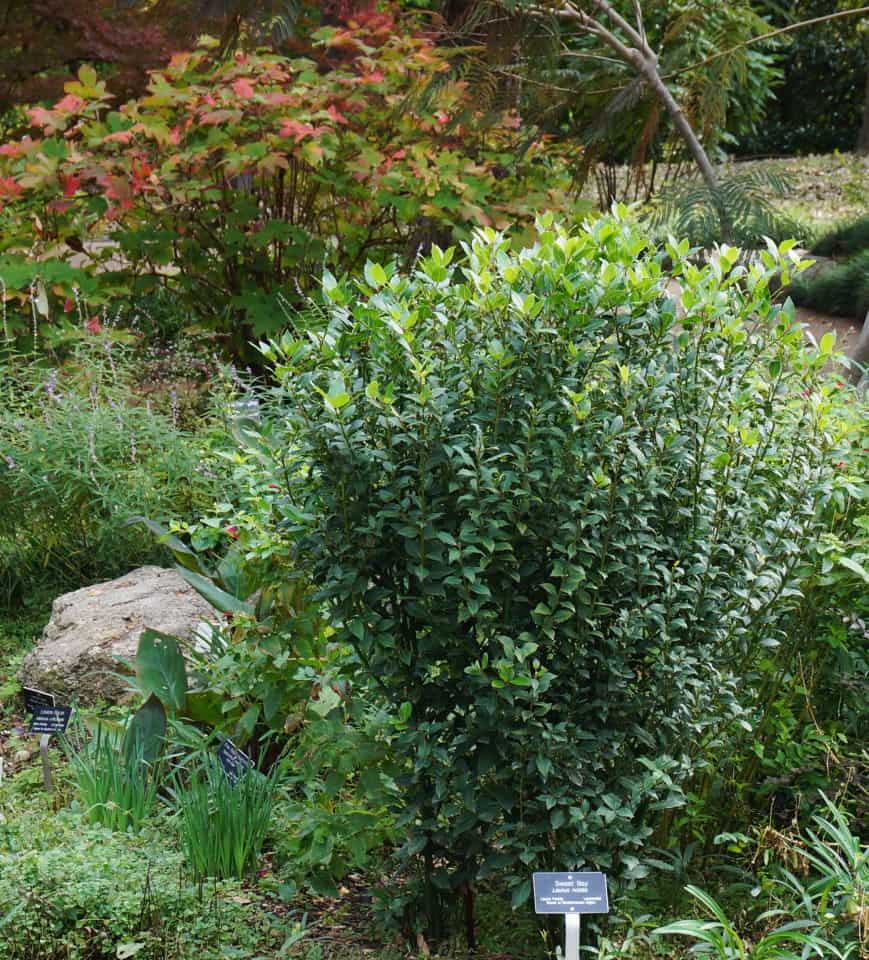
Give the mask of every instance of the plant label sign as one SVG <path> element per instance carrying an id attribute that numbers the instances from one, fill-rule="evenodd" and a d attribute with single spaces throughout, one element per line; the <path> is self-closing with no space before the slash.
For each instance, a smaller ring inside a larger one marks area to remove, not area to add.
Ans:
<path id="1" fill-rule="evenodd" d="M 609 913 L 607 885 L 605 874 L 596 872 L 560 872 L 558 873 L 534 873 L 532 878 L 534 892 L 535 912 L 539 914 L 602 913 Z"/>
<path id="2" fill-rule="evenodd" d="M 252 760 L 234 745 L 231 740 L 226 739 L 221 744 L 217 752 L 217 756 L 230 783 L 234 785 L 244 773 L 252 767 Z"/>
<path id="3" fill-rule="evenodd" d="M 34 688 L 23 687 L 22 692 L 25 705 L 25 712 L 33 714 L 41 707 L 46 707 L 53 708 L 55 705 L 55 699 L 53 695 Z"/>
<path id="4" fill-rule="evenodd" d="M 539 914 L 562 914 L 565 918 L 565 941 L 564 960 L 579 960 L 581 914 L 608 913 L 609 909 L 606 875 L 598 872 L 554 872 L 550 873 L 536 873 L 532 874 L 535 906 L 535 912 Z"/>
<path id="5" fill-rule="evenodd" d="M 71 707 L 39 706 L 34 710 L 29 729 L 29 733 L 47 735 L 65 732 L 69 723 L 72 711 Z"/>

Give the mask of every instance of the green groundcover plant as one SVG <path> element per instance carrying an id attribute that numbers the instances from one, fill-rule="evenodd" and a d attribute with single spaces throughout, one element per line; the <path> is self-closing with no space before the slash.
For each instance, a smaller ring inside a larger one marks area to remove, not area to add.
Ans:
<path id="1" fill-rule="evenodd" d="M 279 920 L 261 906 L 254 891 L 243 892 L 236 883 L 203 884 L 190 881 L 181 853 L 169 846 L 165 831 L 150 830 L 141 834 L 119 833 L 84 822 L 81 816 L 68 810 L 46 814 L 19 805 L 14 820 L 10 818 L 0 831 L 0 959 L 11 960 L 82 960 L 86 958 L 136 956 L 141 960 L 174 960 L 236 956 L 275 955 L 286 937 Z"/>
<path id="2" fill-rule="evenodd" d="M 323 278 L 329 309 L 319 325 L 262 347 L 284 384 L 291 437 L 284 527 L 294 529 L 343 640 L 352 645 L 362 670 L 393 705 L 400 727 L 393 746 L 403 761 L 403 855 L 422 875 L 419 923 L 437 936 L 447 902 L 462 895 L 472 936 L 473 883 L 493 874 L 507 878 L 515 906 L 527 901 L 532 869 L 604 868 L 618 887 L 647 875 L 645 844 L 661 811 L 684 803 L 682 785 L 702 764 L 706 745 L 730 724 L 745 724 L 754 664 L 787 648 L 786 619 L 799 597 L 798 567 L 807 544 L 823 527 L 819 514 L 838 482 L 833 462 L 844 431 L 822 371 L 834 345 L 828 336 L 817 353 L 807 353 L 790 304 L 774 305 L 768 286 L 776 272 L 794 270 L 792 243 L 770 248 L 752 269 L 736 265 L 737 251 L 723 247 L 717 262 L 694 267 L 685 242 L 658 247 L 620 210 L 573 233 L 543 218 L 536 245 L 519 251 L 493 230 L 478 231 L 458 266 L 438 247 L 408 275 L 370 263 L 356 285 Z M 681 284 L 681 311 L 670 292 L 672 277 Z"/>

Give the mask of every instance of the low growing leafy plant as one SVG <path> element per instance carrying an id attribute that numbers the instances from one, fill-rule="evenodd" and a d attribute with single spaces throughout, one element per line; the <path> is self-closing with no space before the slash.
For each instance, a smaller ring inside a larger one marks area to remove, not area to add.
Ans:
<path id="1" fill-rule="evenodd" d="M 862 956 L 869 950 L 869 846 L 861 840 L 845 813 L 826 797 L 821 796 L 825 811 L 812 816 L 813 827 L 806 830 L 802 842 L 795 844 L 793 852 L 807 864 L 809 877 L 803 881 L 793 871 L 783 870 L 776 882 L 781 898 L 794 901 L 793 913 L 808 919 L 822 931 L 826 939 L 846 955 L 850 949 Z"/>
<path id="2" fill-rule="evenodd" d="M 853 831 L 846 815 L 827 798 L 821 797 L 827 813 L 813 816 L 815 829 L 808 829 L 803 840 L 788 847 L 788 858 L 806 865 L 808 878 L 802 881 L 791 868 L 779 864 L 767 886 L 776 904 L 756 917 L 754 924 L 762 933 L 742 936 L 722 906 L 707 892 L 690 885 L 685 888 L 699 903 L 710 919 L 686 919 L 662 926 L 653 931 L 654 936 L 674 935 L 691 937 L 697 942 L 691 952 L 724 960 L 741 960 L 750 956 L 759 960 L 804 960 L 812 956 L 838 960 L 862 957 L 869 942 L 869 919 L 867 915 L 866 894 L 869 877 L 869 850 Z M 767 930 L 770 920 L 782 924 L 772 930 Z"/>
<path id="3" fill-rule="evenodd" d="M 254 891 L 227 880 L 216 884 L 195 883 L 184 875 L 182 854 L 171 844 L 165 828 L 123 834 L 92 824 L 68 810 L 42 812 L 19 802 L 3 806 L 6 818 L 0 833 L 0 956 L 5 960 L 91 960 L 96 957 L 136 957 L 140 960 L 176 960 L 232 956 L 276 955 L 291 930 L 265 908 Z"/>
<path id="4" fill-rule="evenodd" d="M 844 954 L 838 952 L 818 934 L 806 932 L 806 928 L 811 926 L 810 921 L 790 921 L 750 942 L 739 934 L 718 902 L 706 892 L 690 885 L 685 890 L 697 900 L 712 920 L 681 920 L 658 928 L 652 932 L 660 936 L 675 935 L 693 938 L 698 943 L 691 952 L 724 960 L 746 960 L 750 956 L 755 960 L 805 960 L 810 956 L 844 958 L 851 955 L 851 950 Z M 758 923 L 780 917 L 781 911 L 771 910 L 758 916 Z"/>

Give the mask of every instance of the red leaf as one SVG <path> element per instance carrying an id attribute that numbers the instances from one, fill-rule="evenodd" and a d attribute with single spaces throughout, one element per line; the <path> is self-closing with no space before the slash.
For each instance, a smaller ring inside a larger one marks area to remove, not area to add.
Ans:
<path id="1" fill-rule="evenodd" d="M 63 191 L 64 198 L 70 198 L 74 196 L 80 185 L 81 181 L 81 177 L 73 175 L 64 174 L 60 174 L 59 178 Z"/>
<path id="2" fill-rule="evenodd" d="M 71 113 L 77 112 L 85 105 L 85 101 L 80 97 L 73 94 L 68 94 L 55 104 L 55 109 L 59 111 Z"/>
<path id="3" fill-rule="evenodd" d="M 295 98 L 279 91 L 274 91 L 269 93 L 265 97 L 265 101 L 272 106 L 281 106 L 291 104 L 295 102 Z"/>
<path id="4" fill-rule="evenodd" d="M 282 126 L 279 131 L 279 135 L 283 137 L 294 137 L 297 144 L 309 136 L 316 136 L 328 128 L 322 127 L 315 127 L 310 124 L 296 120 L 286 119 L 281 119 Z"/>
<path id="5" fill-rule="evenodd" d="M 0 177 L 0 197 L 19 197 L 23 191 L 23 187 L 12 177 L 8 177 Z"/>
<path id="6" fill-rule="evenodd" d="M 254 96 L 254 88 L 250 81 L 244 78 L 240 78 L 232 84 L 232 88 L 236 95 L 243 99 L 248 99 Z"/>
<path id="7" fill-rule="evenodd" d="M 103 142 L 118 142 L 124 144 L 128 144 L 131 140 L 133 136 L 133 132 L 132 129 L 127 129 L 110 134 L 103 138 Z"/>
<path id="8" fill-rule="evenodd" d="M 347 118 L 338 110 L 334 104 L 330 104 L 327 111 L 333 121 L 339 124 L 344 124 L 348 123 Z"/>
<path id="9" fill-rule="evenodd" d="M 131 166 L 131 187 L 134 192 L 141 192 L 151 185 L 149 179 L 154 169 L 146 162 L 138 163 L 134 161 Z"/>
<path id="10" fill-rule="evenodd" d="M 218 125 L 230 122 L 236 122 L 241 119 L 242 113 L 240 110 L 230 109 L 217 109 L 219 110 L 210 111 L 201 115 L 199 119 L 200 123 L 208 125 Z"/>
<path id="11" fill-rule="evenodd" d="M 9 156 L 15 158 L 25 154 L 33 144 L 31 137 L 26 137 L 18 142 L 3 144 L 0 148 L 0 155 Z"/>
<path id="12" fill-rule="evenodd" d="M 42 107 L 33 107 L 26 110 L 31 120 L 31 125 L 36 126 L 46 126 L 53 127 L 57 119 L 55 115 L 50 111 Z"/>

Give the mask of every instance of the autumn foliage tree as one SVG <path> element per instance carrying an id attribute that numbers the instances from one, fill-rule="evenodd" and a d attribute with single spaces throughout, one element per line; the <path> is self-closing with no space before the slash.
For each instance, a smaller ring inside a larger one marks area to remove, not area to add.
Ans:
<path id="1" fill-rule="evenodd" d="M 116 283 L 168 284 L 191 309 L 238 342 L 273 331 L 286 321 L 274 304 L 281 295 L 296 303 L 326 262 L 336 271 L 355 270 L 374 254 L 410 259 L 434 237 L 467 236 L 471 226 L 528 224 L 536 208 L 565 206 L 569 174 L 542 137 L 519 133 L 520 116 L 506 112 L 495 125 L 481 124 L 466 84 L 451 77 L 445 53 L 427 36 L 402 29 L 388 14 L 366 15 L 346 28 L 325 28 L 316 35 L 315 59 L 240 52 L 226 60 L 207 45 L 173 56 L 166 67 L 151 74 L 145 95 L 116 109 L 106 82 L 86 65 L 52 108 L 34 107 L 29 112 L 34 134 L 0 146 L 0 274 L 9 288 L 28 296 L 35 281 L 67 302 L 74 283 L 86 298 L 99 298 Z M 88 254 L 72 273 L 69 263 L 73 248 Z M 330 70 L 321 61 L 330 51 L 337 54 Z"/>
<path id="2" fill-rule="evenodd" d="M 373 0 L 309 0 L 289 3 L 283 0 L 119 0 L 0 0 L 0 27 L 4 39 L 0 48 L 0 115 L 14 105 L 57 99 L 82 64 L 91 64 L 107 77 L 109 89 L 122 99 L 143 93 L 150 70 L 165 64 L 173 52 L 192 47 L 200 35 L 209 34 L 219 37 L 223 51 L 242 41 L 252 47 L 265 43 L 276 49 L 303 47 L 310 32 L 321 25 L 340 25 L 359 12 L 373 10 Z"/>

